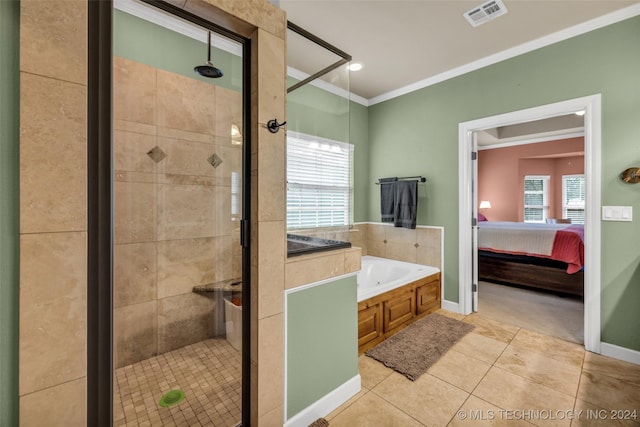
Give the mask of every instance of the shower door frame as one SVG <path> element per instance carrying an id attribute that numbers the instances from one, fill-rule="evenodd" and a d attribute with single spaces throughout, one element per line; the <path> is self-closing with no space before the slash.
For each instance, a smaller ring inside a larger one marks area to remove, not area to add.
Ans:
<path id="1" fill-rule="evenodd" d="M 112 71 L 113 67 L 112 32 L 113 0 L 88 0 L 87 166 L 88 174 L 87 196 L 88 200 L 87 283 L 87 425 L 99 427 L 109 427 L 113 425 L 113 238 L 113 98 Z M 243 127 L 242 164 L 242 210 L 241 229 L 243 306 L 251 307 L 250 283 L 251 279 L 250 244 L 251 194 L 251 90 L 252 49 L 251 39 L 170 4 L 152 0 L 141 0 L 146 3 L 236 41 L 243 45 L 242 70 Z M 242 310 L 242 402 L 241 425 L 249 425 L 250 420 L 251 354 L 250 341 L 251 310 Z"/>

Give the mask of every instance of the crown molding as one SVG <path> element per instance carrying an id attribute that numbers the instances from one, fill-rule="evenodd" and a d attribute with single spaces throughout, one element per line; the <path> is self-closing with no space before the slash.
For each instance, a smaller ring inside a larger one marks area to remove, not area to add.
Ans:
<path id="1" fill-rule="evenodd" d="M 584 34 L 633 17 L 640 15 L 640 3 L 625 8 L 551 34 L 514 47 L 442 73 L 371 98 L 368 101 L 369 105 L 374 105 L 436 84 L 514 57 Z"/>

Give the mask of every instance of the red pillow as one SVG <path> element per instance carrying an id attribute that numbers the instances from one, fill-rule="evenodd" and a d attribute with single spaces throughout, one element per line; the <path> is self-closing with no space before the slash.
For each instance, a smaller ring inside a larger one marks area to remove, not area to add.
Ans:
<path id="1" fill-rule="evenodd" d="M 483 214 L 479 213 L 478 213 L 477 217 L 478 221 L 487 221 L 487 219 Z"/>

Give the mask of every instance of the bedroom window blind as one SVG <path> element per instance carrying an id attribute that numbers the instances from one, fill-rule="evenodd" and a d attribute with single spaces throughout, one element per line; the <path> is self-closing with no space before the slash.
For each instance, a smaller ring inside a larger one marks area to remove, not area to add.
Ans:
<path id="1" fill-rule="evenodd" d="M 563 218 L 567 218 L 571 219 L 571 222 L 577 224 L 584 224 L 585 212 L 586 188 L 584 175 L 564 175 L 562 178 L 562 184 L 563 194 L 562 198 L 563 202 Z"/>
<path id="2" fill-rule="evenodd" d="M 353 145 L 348 143 L 288 131 L 287 136 L 287 229 L 345 226 L 349 225 L 350 215 L 350 207 L 353 189 L 352 183 Z"/>
<path id="3" fill-rule="evenodd" d="M 524 222 L 531 222 L 544 223 L 548 217 L 549 204 L 548 201 L 548 191 L 550 176 L 525 176 L 524 181 Z"/>

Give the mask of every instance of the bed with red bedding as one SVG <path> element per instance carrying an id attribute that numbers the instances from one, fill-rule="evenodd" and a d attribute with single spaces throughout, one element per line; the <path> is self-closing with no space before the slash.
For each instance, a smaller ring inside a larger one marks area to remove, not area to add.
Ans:
<path id="1" fill-rule="evenodd" d="M 584 280 L 583 270 L 584 264 L 584 230 L 581 224 L 552 224 L 497 222 L 480 222 L 478 226 L 478 270 L 480 279 L 489 281 L 523 286 L 579 296 L 583 296 Z"/>

